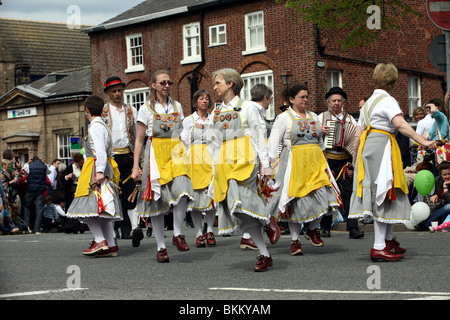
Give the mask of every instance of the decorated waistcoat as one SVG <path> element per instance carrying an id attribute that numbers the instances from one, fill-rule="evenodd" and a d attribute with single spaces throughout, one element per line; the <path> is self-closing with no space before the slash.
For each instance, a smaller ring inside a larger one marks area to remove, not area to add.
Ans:
<path id="1" fill-rule="evenodd" d="M 239 100 L 235 107 L 231 110 L 226 111 L 222 111 L 218 108 L 214 109 L 213 122 L 213 129 L 221 131 L 223 141 L 230 140 L 230 139 L 239 138 L 244 136 L 244 132 L 243 125 L 240 113 L 243 104 L 246 100 L 240 99 Z"/>
<path id="2" fill-rule="evenodd" d="M 193 116 L 191 115 L 193 122 L 193 126 L 190 133 L 191 146 L 190 147 L 190 158 L 191 180 L 195 191 L 196 190 L 201 190 L 208 187 L 210 183 L 212 175 L 212 160 L 209 152 L 207 148 L 207 134 L 210 124 L 197 122 L 195 121 Z"/>
<path id="3" fill-rule="evenodd" d="M 292 122 L 291 129 L 291 142 L 292 146 L 297 145 L 311 144 L 313 143 L 318 144 L 322 136 L 322 132 L 320 124 L 312 115 L 309 111 L 306 111 L 307 119 L 299 119 L 294 116 L 290 110 L 286 110 L 291 118 Z"/>
<path id="4" fill-rule="evenodd" d="M 125 111 L 126 122 L 128 139 L 129 140 L 130 148 L 133 153 L 134 149 L 134 143 L 136 135 L 136 128 L 134 124 L 135 122 L 131 105 L 123 104 L 123 107 Z M 102 113 L 101 117 L 103 121 L 109 128 L 111 131 L 113 123 L 112 122 L 112 118 L 110 112 L 110 103 L 106 104 L 105 103 Z"/>

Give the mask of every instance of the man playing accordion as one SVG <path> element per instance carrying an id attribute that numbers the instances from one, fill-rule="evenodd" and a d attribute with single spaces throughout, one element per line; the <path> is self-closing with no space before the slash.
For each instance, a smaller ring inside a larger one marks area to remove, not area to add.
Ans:
<path id="1" fill-rule="evenodd" d="M 326 153 L 327 161 L 336 181 L 340 187 L 343 204 L 342 217 L 347 220 L 347 229 L 349 232 L 349 237 L 354 239 L 363 237 L 364 233 L 359 230 L 358 225 L 358 221 L 354 219 L 347 219 L 349 208 L 349 203 L 352 192 L 353 180 L 352 154 L 355 130 L 357 122 L 349 113 L 343 111 L 343 107 L 347 99 L 347 95 L 343 89 L 339 87 L 332 87 L 325 95 L 326 100 L 329 110 L 322 113 L 318 117 L 321 123 L 322 129 L 325 135 L 324 139 L 324 143 L 327 148 Z M 332 215 L 323 217 L 321 222 L 322 232 L 322 236 L 330 236 L 330 232 L 332 221 Z"/>

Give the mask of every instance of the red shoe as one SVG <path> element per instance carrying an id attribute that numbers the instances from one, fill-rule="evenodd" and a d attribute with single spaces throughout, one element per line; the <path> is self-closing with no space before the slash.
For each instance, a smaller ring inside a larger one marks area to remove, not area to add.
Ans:
<path id="1" fill-rule="evenodd" d="M 172 242 L 177 248 L 177 250 L 182 251 L 187 251 L 190 249 L 185 240 L 185 236 L 183 235 L 176 236 L 178 237 L 173 236 L 173 242 Z"/>
<path id="2" fill-rule="evenodd" d="M 206 244 L 209 246 L 215 246 L 216 244 L 216 242 L 213 232 L 208 232 L 206 235 Z"/>
<path id="3" fill-rule="evenodd" d="M 386 244 L 386 245 L 393 253 L 404 254 L 406 251 L 406 249 L 402 248 L 399 246 L 399 242 L 395 239 L 397 238 L 395 236 L 394 238 L 388 241 L 389 240 L 385 240 Z"/>
<path id="4" fill-rule="evenodd" d="M 112 246 L 111 248 L 110 246 L 108 250 L 101 251 L 95 255 L 97 256 L 95 257 L 104 257 L 108 256 L 117 257 L 118 255 L 118 246 Z"/>
<path id="5" fill-rule="evenodd" d="M 262 272 L 267 271 L 269 266 L 272 266 L 272 259 L 271 257 L 267 257 L 262 255 L 258 255 L 257 258 L 258 260 L 256 264 L 255 263 L 254 271 L 257 272 Z"/>
<path id="6" fill-rule="evenodd" d="M 205 237 L 204 239 L 203 235 L 201 235 L 197 237 L 196 242 L 196 246 L 199 247 L 204 247 L 206 246 L 205 241 Z"/>
<path id="7" fill-rule="evenodd" d="M 83 254 L 88 256 L 92 256 L 97 254 L 97 253 L 101 251 L 108 250 L 109 248 L 107 244 L 106 240 L 104 240 L 98 243 L 94 241 L 92 241 L 91 246 L 87 249 L 83 250 Z"/>
<path id="8" fill-rule="evenodd" d="M 383 250 L 379 250 L 372 248 L 370 254 L 370 256 L 371 260 L 379 262 L 382 261 L 396 261 L 401 259 L 404 257 L 403 254 L 394 253 L 390 248 L 386 246 Z"/>
<path id="9" fill-rule="evenodd" d="M 162 263 L 169 262 L 169 258 L 167 252 L 168 251 L 164 248 L 161 248 L 157 253 L 157 261 L 158 263 Z"/>
<path id="10" fill-rule="evenodd" d="M 256 245 L 251 238 L 248 239 L 242 238 L 241 237 L 240 248 L 244 250 L 247 249 L 254 250 L 258 250 L 258 249 Z"/>
<path id="11" fill-rule="evenodd" d="M 305 237 L 306 239 L 310 241 L 313 246 L 322 247 L 324 246 L 323 240 L 321 238 L 320 232 L 318 229 L 310 230 L 310 229 L 306 232 Z"/>
<path id="12" fill-rule="evenodd" d="M 281 231 L 277 223 L 275 218 L 272 216 L 271 215 L 269 224 L 268 224 L 264 227 L 264 231 L 265 231 L 268 237 L 271 244 L 275 244 L 279 239 L 281 234 Z"/>
<path id="13" fill-rule="evenodd" d="M 291 242 L 290 253 L 292 256 L 297 255 L 303 255 L 302 249 L 301 248 L 301 244 L 299 240 L 296 240 Z"/>

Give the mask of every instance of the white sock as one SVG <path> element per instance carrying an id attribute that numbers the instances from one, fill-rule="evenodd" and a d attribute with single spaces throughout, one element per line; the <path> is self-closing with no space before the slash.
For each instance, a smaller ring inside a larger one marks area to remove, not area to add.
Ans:
<path id="1" fill-rule="evenodd" d="M 393 239 L 393 234 L 394 224 L 388 224 L 387 227 L 386 232 L 385 239 L 389 241 Z"/>
<path id="2" fill-rule="evenodd" d="M 310 222 L 309 229 L 312 230 L 319 228 L 320 223 L 322 219 L 322 217 L 319 218 L 314 220 Z"/>
<path id="3" fill-rule="evenodd" d="M 215 217 L 215 211 L 213 210 L 209 211 L 207 211 L 205 217 L 205 221 L 207 224 L 207 232 L 213 232 L 213 229 Z"/>
<path id="4" fill-rule="evenodd" d="M 202 212 L 198 211 L 193 211 L 192 210 L 191 215 L 196 231 L 196 238 L 202 235 Z"/>
<path id="5" fill-rule="evenodd" d="M 244 233 L 242 237 L 245 239 L 250 239 L 251 237 L 252 236 L 248 233 Z"/>
<path id="6" fill-rule="evenodd" d="M 100 219 L 100 223 L 103 234 L 104 237 L 107 242 L 109 247 L 112 247 L 116 245 L 115 240 L 114 226 L 114 222 L 113 220 L 105 219 Z"/>
<path id="7" fill-rule="evenodd" d="M 182 197 L 179 201 L 179 203 L 173 207 L 173 235 L 176 237 L 182 234 L 182 225 L 185 218 L 187 206 L 187 199 L 186 197 Z"/>
<path id="8" fill-rule="evenodd" d="M 267 257 L 270 257 L 270 254 L 265 244 L 265 242 L 262 233 L 262 229 L 257 227 L 252 227 L 247 230 L 258 249 L 260 254 Z"/>
<path id="9" fill-rule="evenodd" d="M 288 223 L 289 229 L 291 236 L 291 240 L 294 241 L 299 239 L 300 234 L 302 226 L 302 224 L 301 223 L 297 223 L 289 221 Z"/>
<path id="10" fill-rule="evenodd" d="M 85 218 L 84 221 L 88 226 L 90 230 L 92 235 L 93 235 L 94 241 L 98 243 L 105 240 L 105 238 L 103 234 L 101 225 L 99 219 L 101 218 L 92 217 L 88 217 L 90 218 Z"/>
<path id="11" fill-rule="evenodd" d="M 382 222 L 374 221 L 374 227 L 375 239 L 374 243 L 373 248 L 377 250 L 381 250 L 385 248 L 386 246 L 385 240 L 386 238 L 387 224 Z"/>
<path id="12" fill-rule="evenodd" d="M 139 215 L 136 210 L 136 208 L 132 209 L 128 209 L 127 211 L 130 221 L 132 230 L 136 229 L 138 227 L 139 219 Z"/>
<path id="13" fill-rule="evenodd" d="M 161 214 L 160 215 L 151 217 L 152 229 L 153 227 L 153 233 L 155 237 L 158 251 L 162 248 L 165 249 L 166 247 L 164 235 L 164 216 L 165 215 Z"/>

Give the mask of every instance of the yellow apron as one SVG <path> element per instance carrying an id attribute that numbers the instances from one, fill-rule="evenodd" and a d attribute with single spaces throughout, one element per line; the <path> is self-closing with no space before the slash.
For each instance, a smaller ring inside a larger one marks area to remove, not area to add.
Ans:
<path id="1" fill-rule="evenodd" d="M 204 189 L 210 185 L 212 174 L 212 160 L 207 148 L 207 144 L 193 144 L 190 149 L 191 157 L 190 175 L 192 183 L 194 190 L 200 190 Z"/>
<path id="2" fill-rule="evenodd" d="M 75 194 L 75 198 L 81 197 L 89 195 L 90 185 L 96 158 L 88 157 L 84 163 L 78 182 Z M 118 186 L 120 179 L 120 173 L 116 162 L 112 157 L 108 159 L 113 169 L 114 175 L 114 183 Z"/>
<path id="3" fill-rule="evenodd" d="M 183 144 L 180 139 L 162 138 L 152 137 L 152 143 L 155 155 L 157 165 L 160 175 L 159 181 L 160 185 L 164 185 L 170 182 L 176 177 L 184 175 L 190 177 L 189 162 L 184 145 Z"/>
<path id="4" fill-rule="evenodd" d="M 288 196 L 297 198 L 306 196 L 310 193 L 324 186 L 331 187 L 331 183 L 327 174 L 327 163 L 319 144 L 307 144 L 305 145 L 294 145 L 292 148 L 292 162 L 290 180 L 291 182 L 295 181 L 295 183 L 289 183 Z"/>
<path id="5" fill-rule="evenodd" d="M 217 162 L 215 167 L 214 180 L 214 202 L 220 202 L 226 199 L 228 187 L 228 180 L 233 179 L 239 181 L 243 181 L 249 178 L 254 169 L 256 161 L 256 155 L 252 145 L 248 136 L 244 136 L 242 137 L 236 138 L 224 141 L 220 150 Z"/>

